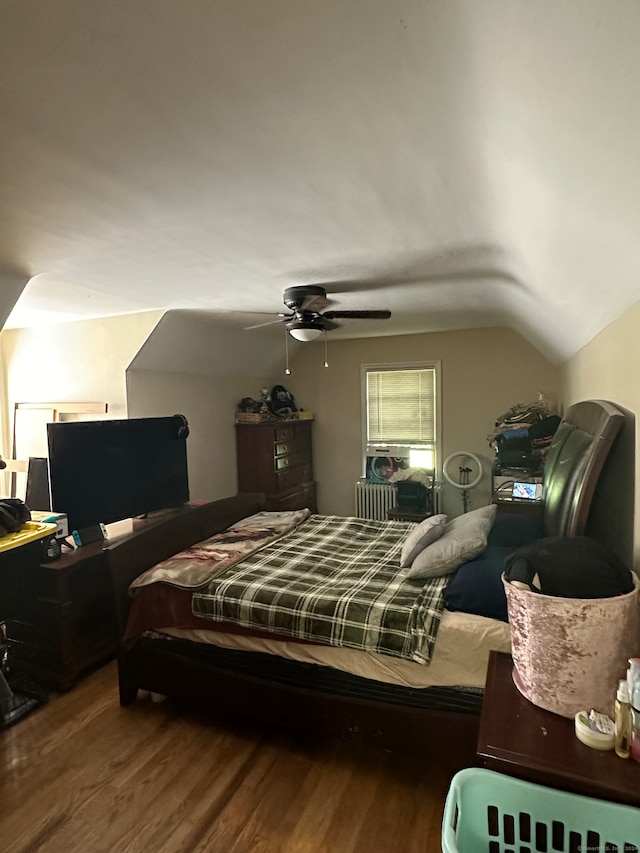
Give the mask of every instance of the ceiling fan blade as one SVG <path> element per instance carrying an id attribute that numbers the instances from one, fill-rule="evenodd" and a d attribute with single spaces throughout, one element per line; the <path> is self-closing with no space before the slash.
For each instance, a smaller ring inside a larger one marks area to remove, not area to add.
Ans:
<path id="1" fill-rule="evenodd" d="M 333 301 L 328 299 L 325 295 L 321 295 L 320 294 L 307 296 L 301 304 L 301 310 L 306 311 L 310 311 L 318 313 L 322 312 L 325 308 L 334 303 Z"/>
<path id="2" fill-rule="evenodd" d="M 252 330 L 268 326 L 277 324 L 292 318 L 288 315 L 283 314 L 285 313 L 281 313 L 277 315 L 277 319 L 275 319 L 258 324 L 253 325 L 248 327 L 244 327 L 244 330 Z"/>
<path id="3" fill-rule="evenodd" d="M 328 320 L 345 318 L 366 319 L 387 319 L 391 317 L 391 311 L 387 310 L 345 310 L 343 311 L 331 311 L 325 312 L 322 316 Z"/>
<path id="4" fill-rule="evenodd" d="M 325 331 L 330 331 L 340 327 L 340 324 L 335 322 L 332 320 L 327 318 L 325 313 L 321 316 L 323 327 Z"/>

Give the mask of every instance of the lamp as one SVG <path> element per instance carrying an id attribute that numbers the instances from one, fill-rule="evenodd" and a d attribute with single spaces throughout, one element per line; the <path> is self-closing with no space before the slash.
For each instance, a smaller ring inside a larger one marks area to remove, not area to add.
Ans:
<path id="1" fill-rule="evenodd" d="M 318 338 L 323 333 L 323 328 L 310 322 L 302 321 L 292 323 L 292 324 L 287 327 L 290 335 L 297 340 L 303 342 L 309 342 Z"/>
<path id="2" fill-rule="evenodd" d="M 320 335 L 324 334 L 325 352 L 324 367 L 329 368 L 327 353 L 327 336 L 325 326 L 310 320 L 296 320 L 285 325 L 285 375 L 292 375 L 289 366 L 288 338 L 287 332 L 295 339 L 302 342 L 310 342 L 317 339 Z"/>

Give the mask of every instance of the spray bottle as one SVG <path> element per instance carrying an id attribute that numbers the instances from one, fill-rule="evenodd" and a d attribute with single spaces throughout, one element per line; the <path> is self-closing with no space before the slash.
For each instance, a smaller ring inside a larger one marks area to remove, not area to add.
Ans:
<path id="1" fill-rule="evenodd" d="M 614 745 L 616 754 L 622 758 L 628 758 L 630 754 L 631 726 L 631 711 L 628 682 L 625 678 L 619 681 L 615 703 L 615 738 Z"/>
<path id="2" fill-rule="evenodd" d="M 630 667 L 627 674 L 631 704 L 631 755 L 636 761 L 640 762 L 640 658 L 631 658 L 629 661 Z"/>

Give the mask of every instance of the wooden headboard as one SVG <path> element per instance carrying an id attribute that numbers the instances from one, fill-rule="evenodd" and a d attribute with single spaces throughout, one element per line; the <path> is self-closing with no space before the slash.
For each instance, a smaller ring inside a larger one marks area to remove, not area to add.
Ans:
<path id="1" fill-rule="evenodd" d="M 600 400 L 589 400 L 576 403 L 568 408 L 555 434 L 545 462 L 544 475 L 544 529 L 547 536 L 572 536 L 584 534 L 595 488 L 606 458 L 624 420 L 624 414 L 609 402 Z"/>

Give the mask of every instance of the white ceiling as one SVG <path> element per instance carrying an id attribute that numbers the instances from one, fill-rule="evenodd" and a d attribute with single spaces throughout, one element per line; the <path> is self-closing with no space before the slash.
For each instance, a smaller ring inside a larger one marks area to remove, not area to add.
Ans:
<path id="1" fill-rule="evenodd" d="M 282 290 L 291 284 L 324 283 L 342 308 L 391 308 L 389 321 L 349 321 L 331 335 L 383 334 L 510 325 L 557 361 L 568 357 L 640 297 L 640 66 L 638 62 L 640 3 L 633 0 L 197 0 L 0 0 L 0 265 L 29 281 L 7 327 L 165 308 L 220 312 L 221 321 L 245 326 L 261 318 L 232 313 L 281 311 Z"/>

